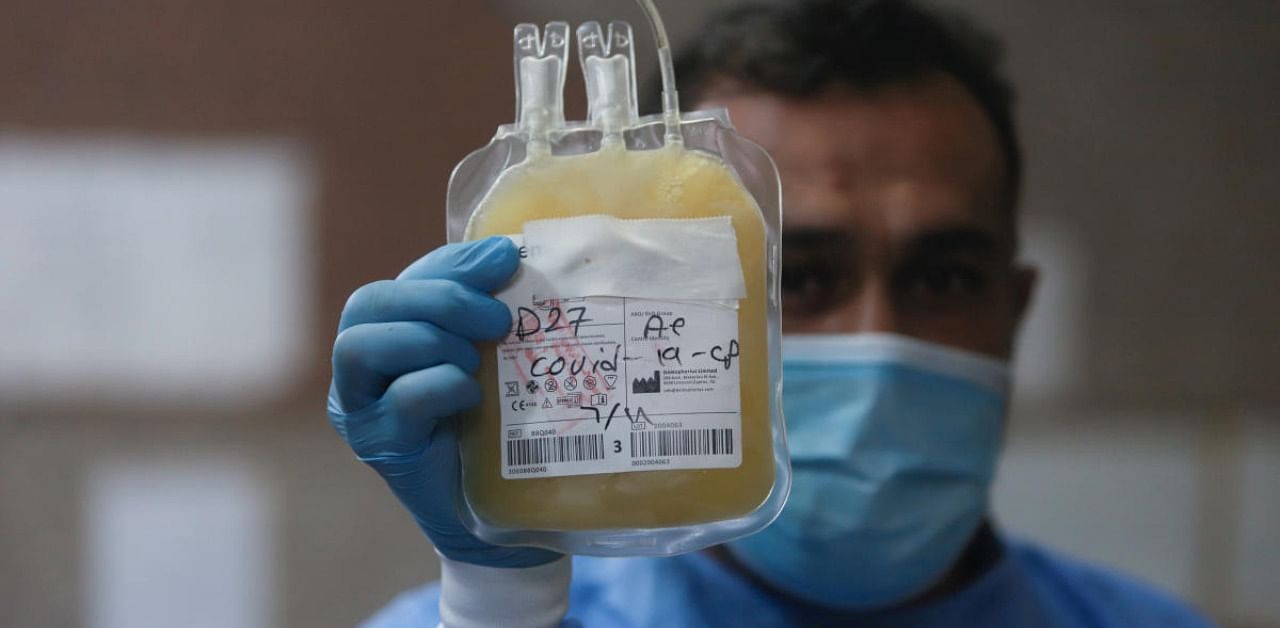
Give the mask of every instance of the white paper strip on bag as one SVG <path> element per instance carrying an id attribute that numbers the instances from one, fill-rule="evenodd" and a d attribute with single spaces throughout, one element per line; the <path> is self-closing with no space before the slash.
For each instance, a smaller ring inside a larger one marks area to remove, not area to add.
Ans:
<path id="1" fill-rule="evenodd" d="M 592 215 L 572 218 L 532 221 L 524 224 L 524 243 L 528 253 L 523 272 L 540 275 L 547 291 L 539 297 L 568 298 L 604 296 L 673 300 L 735 301 L 746 298 L 746 288 L 738 252 L 736 235 L 730 217 L 691 219 L 653 219 L 625 220 L 603 215 Z"/>

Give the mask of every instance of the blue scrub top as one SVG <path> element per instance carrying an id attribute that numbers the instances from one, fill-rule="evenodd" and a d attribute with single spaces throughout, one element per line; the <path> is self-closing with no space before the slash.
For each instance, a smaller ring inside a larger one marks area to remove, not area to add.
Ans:
<path id="1" fill-rule="evenodd" d="M 917 628 L 976 626 L 987 628 L 1046 627 L 1135 628 L 1153 626 L 1174 628 L 1211 626 L 1200 614 L 1166 594 L 1118 574 L 1068 558 L 1030 544 L 1003 540 L 1003 555 L 989 571 L 963 589 L 925 605 L 838 619 L 818 614 L 775 597 L 705 554 L 692 554 L 671 558 L 636 558 L 614 559 L 575 557 L 567 626 L 582 625 L 588 628 L 806 626 L 829 626 Z M 439 584 L 432 584 L 403 594 L 364 625 L 374 628 L 422 627 L 438 625 Z"/>

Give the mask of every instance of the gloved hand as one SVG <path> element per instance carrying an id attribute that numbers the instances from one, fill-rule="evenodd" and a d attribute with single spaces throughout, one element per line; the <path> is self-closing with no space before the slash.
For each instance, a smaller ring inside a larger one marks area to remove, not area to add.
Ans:
<path id="1" fill-rule="evenodd" d="M 512 324 L 507 306 L 487 294 L 504 285 L 519 267 L 518 249 L 507 238 L 493 237 L 485 240 L 444 246 L 413 263 L 395 281 L 380 281 L 361 287 L 350 298 L 343 311 L 333 354 L 333 374 L 327 409 L 333 426 L 361 460 L 379 473 L 443 556 L 452 560 L 492 567 L 529 567 L 553 561 L 560 555 L 543 549 L 499 547 L 482 542 L 465 529 L 458 516 L 459 462 L 453 415 L 481 402 L 482 387 L 472 376 L 481 363 L 475 341 L 501 339 Z"/>

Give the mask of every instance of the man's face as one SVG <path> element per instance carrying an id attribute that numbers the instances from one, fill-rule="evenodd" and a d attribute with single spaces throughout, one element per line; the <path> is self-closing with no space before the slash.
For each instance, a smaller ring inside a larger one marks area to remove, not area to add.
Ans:
<path id="1" fill-rule="evenodd" d="M 1004 161 L 993 126 L 969 94 L 956 80 L 941 75 L 868 93 L 834 91 L 804 101 L 754 91 L 714 92 L 698 108 L 726 107 L 740 133 L 762 145 L 774 157 L 781 174 L 784 198 L 783 272 L 783 328 L 786 333 L 892 332 L 1000 357 L 1008 357 L 1034 281 L 1034 272 L 1013 265 L 1016 226 L 1004 194 Z"/>

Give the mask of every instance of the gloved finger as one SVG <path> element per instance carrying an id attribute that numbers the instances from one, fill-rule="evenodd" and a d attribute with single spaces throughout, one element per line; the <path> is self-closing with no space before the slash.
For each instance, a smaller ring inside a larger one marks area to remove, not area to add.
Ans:
<path id="1" fill-rule="evenodd" d="M 450 244 L 437 249 L 411 264 L 399 275 L 397 279 L 443 279 L 459 282 L 481 291 L 492 292 L 506 284 L 518 268 L 520 261 L 518 249 L 511 240 L 504 237 L 494 236 L 482 240 Z"/>
<path id="2" fill-rule="evenodd" d="M 429 445 L 439 420 L 479 404 L 482 398 L 481 386 L 457 365 L 442 364 L 402 375 L 390 384 L 381 398 L 369 408 L 347 416 L 339 433 L 345 433 L 350 446 L 362 460 L 374 466 L 420 455 Z"/>
<path id="3" fill-rule="evenodd" d="M 489 295 L 455 281 L 447 280 L 385 280 L 368 284 L 356 290 L 349 299 L 341 317 L 339 328 L 340 333 L 356 325 L 402 321 L 420 321 L 432 323 L 448 331 L 471 340 L 496 340 L 505 335 L 510 328 L 511 316 L 507 306 Z"/>
<path id="4" fill-rule="evenodd" d="M 348 328 L 340 333 L 335 342 L 333 353 L 333 380 L 335 391 L 343 408 L 361 409 L 382 397 L 388 386 L 401 375 L 445 363 L 454 364 L 470 374 L 479 368 L 480 354 L 472 343 L 431 323 L 407 321 L 389 323 L 363 324 Z"/>

